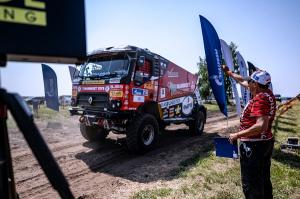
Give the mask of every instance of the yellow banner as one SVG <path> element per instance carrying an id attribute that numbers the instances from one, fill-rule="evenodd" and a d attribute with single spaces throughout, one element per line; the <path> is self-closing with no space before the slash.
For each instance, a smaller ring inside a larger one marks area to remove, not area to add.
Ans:
<path id="1" fill-rule="evenodd" d="M 2 21 L 10 23 L 18 23 L 30 25 L 43 26 L 47 26 L 46 16 L 46 12 L 44 11 L 38 11 L 29 9 L 25 9 L 13 7 L 4 6 L 0 6 L 0 21 Z"/>
<path id="2" fill-rule="evenodd" d="M 105 80 L 85 80 L 87 81 L 83 81 L 82 84 L 105 84 Z"/>
<path id="3" fill-rule="evenodd" d="M 123 91 L 110 91 L 109 95 L 111 96 L 109 97 L 122 97 L 123 95 Z"/>

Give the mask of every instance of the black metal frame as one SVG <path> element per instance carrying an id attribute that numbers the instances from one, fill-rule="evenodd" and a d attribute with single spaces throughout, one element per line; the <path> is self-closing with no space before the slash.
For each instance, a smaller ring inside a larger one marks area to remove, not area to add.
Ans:
<path id="1" fill-rule="evenodd" d="M 13 199 L 18 198 L 15 186 L 12 164 L 6 120 L 7 120 L 7 109 L 9 109 L 23 135 L 41 167 L 45 173 L 48 179 L 52 185 L 57 191 L 62 198 L 74 198 L 67 181 L 60 169 L 49 149 L 46 143 L 42 137 L 38 129 L 34 123 L 32 114 L 23 100 L 20 95 L 16 94 L 8 93 L 3 89 L 0 88 L 0 198 Z"/>

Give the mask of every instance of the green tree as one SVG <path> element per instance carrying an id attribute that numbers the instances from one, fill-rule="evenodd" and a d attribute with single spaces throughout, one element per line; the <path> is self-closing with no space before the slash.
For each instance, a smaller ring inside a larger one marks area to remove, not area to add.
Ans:
<path id="1" fill-rule="evenodd" d="M 200 57 L 199 58 L 199 63 L 197 63 L 198 69 L 198 76 L 199 80 L 198 82 L 198 86 L 200 93 L 201 98 L 203 99 L 207 99 L 211 94 L 212 93 L 209 82 L 208 77 L 207 65 L 206 60 Z"/>

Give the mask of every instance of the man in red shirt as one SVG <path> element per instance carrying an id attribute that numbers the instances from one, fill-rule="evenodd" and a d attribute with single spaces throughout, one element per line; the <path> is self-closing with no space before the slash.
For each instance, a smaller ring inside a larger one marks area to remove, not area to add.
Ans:
<path id="1" fill-rule="evenodd" d="M 241 170 L 242 186 L 246 199 L 260 199 L 273 198 L 272 191 L 272 186 L 270 178 L 270 174 L 271 158 L 274 145 L 274 139 L 271 131 L 272 127 L 272 123 L 274 119 L 276 110 L 276 101 L 272 91 L 268 88 L 271 81 L 271 77 L 269 73 L 265 71 L 256 71 L 249 77 L 244 78 L 241 76 L 232 72 L 225 66 L 223 66 L 224 72 L 229 76 L 233 78 L 240 83 L 240 85 L 249 89 L 253 97 L 246 105 L 240 119 L 240 128 L 238 132 L 229 134 L 229 139 L 231 143 L 240 138 L 240 162 Z"/>

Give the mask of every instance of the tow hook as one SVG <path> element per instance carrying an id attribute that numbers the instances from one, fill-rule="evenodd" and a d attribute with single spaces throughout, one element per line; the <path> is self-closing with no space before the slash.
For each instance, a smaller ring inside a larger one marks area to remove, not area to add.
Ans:
<path id="1" fill-rule="evenodd" d="M 82 116 L 79 118 L 79 122 L 84 123 L 88 126 L 91 126 L 91 124 L 89 120 L 88 116 Z"/>
<path id="2" fill-rule="evenodd" d="M 110 129 L 110 128 L 109 124 L 107 120 L 104 120 L 103 124 L 105 129 Z"/>
<path id="3" fill-rule="evenodd" d="M 91 115 L 83 115 L 79 118 L 79 122 L 83 123 L 87 126 L 92 126 L 95 122 L 95 116 Z"/>
<path id="4" fill-rule="evenodd" d="M 81 123 L 84 123 L 85 121 L 85 116 L 81 116 L 79 119 L 80 124 Z"/>
<path id="5" fill-rule="evenodd" d="M 102 118 L 98 120 L 98 126 L 104 126 L 104 118 L 103 120 Z"/>
<path id="6" fill-rule="evenodd" d="M 109 122 L 105 119 L 102 118 L 98 120 L 98 126 L 104 127 L 104 129 L 108 129 L 106 130 L 110 129 L 110 127 Z"/>

